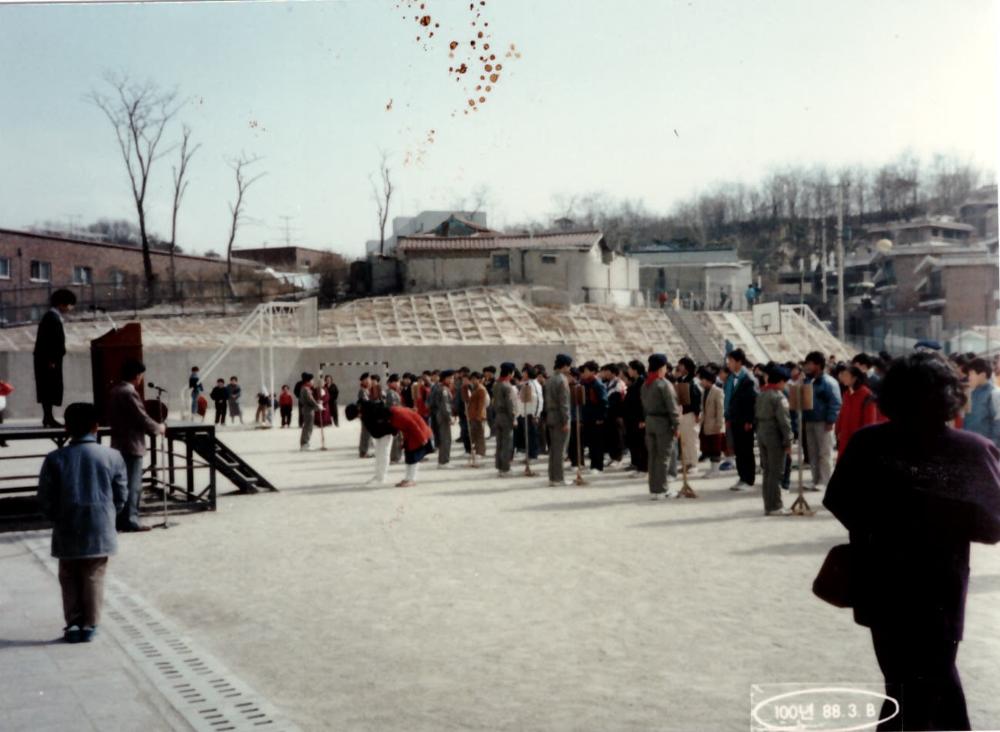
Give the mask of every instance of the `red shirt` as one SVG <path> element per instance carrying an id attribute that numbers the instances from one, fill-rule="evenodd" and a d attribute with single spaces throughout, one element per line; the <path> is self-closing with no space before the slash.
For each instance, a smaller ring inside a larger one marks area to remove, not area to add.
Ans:
<path id="1" fill-rule="evenodd" d="M 843 453 L 851 437 L 857 430 L 880 421 L 875 399 L 870 389 L 866 385 L 852 392 L 848 390 L 844 392 L 842 405 L 835 428 L 838 445 L 838 459 Z"/>
<path id="2" fill-rule="evenodd" d="M 398 406 L 389 407 L 391 426 L 402 434 L 404 449 L 411 451 L 417 450 L 432 439 L 432 431 L 425 421 L 415 410 Z"/>
<path id="3" fill-rule="evenodd" d="M 293 406 L 293 397 L 291 393 L 286 392 L 282 392 L 279 396 L 279 406 Z"/>
<path id="4" fill-rule="evenodd" d="M 430 417 L 430 410 L 426 403 L 430 393 L 430 387 L 424 384 L 421 384 L 418 390 L 415 407 L 419 415 L 423 417 Z"/>

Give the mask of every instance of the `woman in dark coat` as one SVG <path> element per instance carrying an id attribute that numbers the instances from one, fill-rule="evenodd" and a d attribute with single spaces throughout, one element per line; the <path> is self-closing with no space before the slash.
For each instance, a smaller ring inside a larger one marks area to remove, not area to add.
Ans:
<path id="1" fill-rule="evenodd" d="M 958 643 L 962 639 L 971 542 L 996 543 L 1000 538 L 1000 452 L 984 438 L 946 426 L 964 405 L 965 395 L 958 372 L 937 353 L 916 353 L 894 362 L 881 385 L 880 407 L 889 422 L 866 427 L 854 433 L 830 480 L 824 503 L 850 532 L 849 586 L 855 621 L 870 628 L 877 660 L 885 678 L 887 694 L 900 702 L 900 714 L 878 726 L 878 730 L 967 730 L 971 728 L 956 662 Z M 894 712 L 893 702 L 884 703 L 882 719 Z"/>
<path id="2" fill-rule="evenodd" d="M 63 324 L 63 316 L 71 311 L 76 303 L 76 296 L 71 290 L 61 289 L 52 293 L 50 300 L 51 308 L 40 320 L 35 341 L 33 357 L 37 401 L 43 407 L 43 427 L 61 427 L 53 415 L 53 406 L 61 406 L 63 399 L 63 385 L 62 362 L 65 355 L 65 334 Z"/>

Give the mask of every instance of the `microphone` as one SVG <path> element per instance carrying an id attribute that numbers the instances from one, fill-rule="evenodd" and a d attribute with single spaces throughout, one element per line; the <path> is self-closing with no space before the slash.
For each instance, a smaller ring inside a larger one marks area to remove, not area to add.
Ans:
<path id="1" fill-rule="evenodd" d="M 168 392 L 168 390 L 159 386 L 158 386 L 151 382 L 147 382 L 147 386 L 155 390 L 160 393 L 164 393 Z"/>

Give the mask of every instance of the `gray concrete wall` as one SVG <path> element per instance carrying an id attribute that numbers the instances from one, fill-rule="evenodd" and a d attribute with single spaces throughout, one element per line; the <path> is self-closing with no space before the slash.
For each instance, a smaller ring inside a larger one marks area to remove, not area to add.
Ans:
<path id="1" fill-rule="evenodd" d="M 411 292 L 457 289 L 465 287 L 501 284 L 508 284 L 511 274 L 506 270 L 493 270 L 491 266 L 492 258 L 488 256 L 454 257 L 417 257 L 409 257 L 405 262 L 404 291 Z M 512 255 L 511 267 L 515 266 Z"/>
<path id="2" fill-rule="evenodd" d="M 640 279 L 638 261 L 621 255 L 608 255 L 609 261 L 605 263 L 602 249 L 596 245 L 586 252 L 561 249 L 497 249 L 488 256 L 415 256 L 407 259 L 404 288 L 408 292 L 452 289 L 472 286 L 512 284 L 527 284 L 554 288 L 568 293 L 568 301 L 576 303 L 586 302 L 627 306 L 636 305 Z M 510 270 L 492 268 L 493 253 L 509 255 Z M 542 261 L 555 256 L 555 262 Z"/>
<path id="3" fill-rule="evenodd" d="M 276 389 L 283 384 L 293 385 L 305 369 L 318 374 L 320 363 L 389 362 L 389 372 L 417 371 L 467 366 L 476 371 L 489 364 L 498 365 L 503 361 L 540 363 L 551 369 L 556 354 L 563 352 L 575 356 L 574 348 L 562 345 L 485 345 L 455 344 L 416 346 L 340 346 L 297 348 L 276 348 L 274 352 Z M 147 347 L 144 352 L 148 380 L 166 387 L 171 391 L 167 398 L 173 418 L 188 414 L 187 379 L 192 365 L 204 366 L 212 354 L 211 350 L 177 351 Z M 35 401 L 32 353 L 0 353 L 0 377 L 11 382 L 17 390 L 8 399 L 8 407 L 4 415 L 7 419 L 40 417 L 40 409 Z M 255 349 L 234 349 L 213 373 L 204 379 L 208 391 L 217 379 L 237 375 L 244 390 L 243 407 L 251 419 L 256 405 L 255 395 L 260 385 L 259 351 Z M 64 406 L 75 401 L 93 400 L 90 352 L 69 353 L 64 361 L 63 373 L 66 386 Z M 362 371 L 375 371 L 377 366 L 329 366 L 325 372 L 332 374 L 341 391 L 341 403 L 350 398 Z"/>

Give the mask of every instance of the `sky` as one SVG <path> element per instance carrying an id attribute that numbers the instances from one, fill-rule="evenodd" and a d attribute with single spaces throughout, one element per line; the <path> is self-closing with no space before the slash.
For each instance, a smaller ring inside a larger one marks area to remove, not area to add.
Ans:
<path id="1" fill-rule="evenodd" d="M 246 192 L 247 222 L 238 230 L 236 246 L 298 244 L 362 256 L 366 240 L 379 236 L 371 180 L 385 151 L 397 191 L 389 213 L 394 216 L 459 206 L 484 189 L 489 223 L 497 228 L 558 216 L 561 200 L 596 192 L 641 202 L 651 212 L 667 213 L 679 202 L 720 181 L 756 182 L 770 171 L 788 165 L 882 164 L 910 149 L 927 160 L 934 152 L 952 153 L 990 170 L 998 169 L 998 8 L 991 0 L 839 0 L 701 0 L 446 0 L 372 0 L 305 2 L 0 4 L 0 228 L 22 228 L 49 220 L 78 224 L 136 216 L 125 170 L 111 126 L 86 95 L 105 88 L 108 71 L 177 91 L 187 102 L 165 134 L 164 148 L 178 142 L 183 122 L 201 146 L 190 163 L 188 189 L 179 214 L 177 242 L 189 252 L 224 251 L 236 181 L 226 162 L 241 154 L 260 158 L 250 170 L 266 174 Z M 504 68 L 489 94 L 473 91 L 479 75 L 450 73 L 480 29 Z M 153 163 L 148 198 L 150 229 L 163 237 L 169 234 L 174 152 Z M 488 99 L 474 111 L 467 103 L 481 93 Z M 458 58 L 449 58 L 449 42 L 459 41 Z"/>

